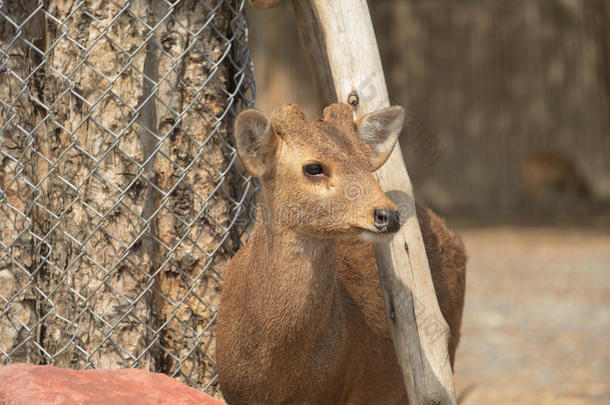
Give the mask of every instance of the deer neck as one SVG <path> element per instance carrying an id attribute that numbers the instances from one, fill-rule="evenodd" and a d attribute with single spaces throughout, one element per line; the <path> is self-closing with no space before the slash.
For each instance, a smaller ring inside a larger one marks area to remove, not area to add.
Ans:
<path id="1" fill-rule="evenodd" d="M 256 299 L 251 303 L 261 305 L 260 316 L 264 318 L 260 320 L 274 341 L 297 342 L 301 345 L 318 341 L 321 334 L 327 333 L 329 323 L 341 316 L 337 291 L 338 275 L 336 267 L 335 240 L 321 240 L 298 234 L 288 229 L 282 228 L 257 220 L 254 232 L 254 254 L 263 259 L 264 263 L 258 262 L 255 279 L 250 291 L 256 295 Z"/>

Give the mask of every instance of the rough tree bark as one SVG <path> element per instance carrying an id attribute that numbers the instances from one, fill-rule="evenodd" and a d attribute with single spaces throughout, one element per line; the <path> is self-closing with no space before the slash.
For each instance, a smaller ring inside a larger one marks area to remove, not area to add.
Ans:
<path id="1" fill-rule="evenodd" d="M 226 90 L 232 88 L 229 63 L 223 59 L 231 44 L 221 37 L 230 38 L 230 23 L 231 13 L 226 3 L 216 1 L 206 4 L 193 0 L 180 2 L 171 19 L 157 32 L 156 41 L 164 47 L 153 55 L 157 69 L 153 74 L 158 78 L 164 78 L 159 88 L 159 99 L 156 103 L 156 124 L 158 137 L 164 137 L 154 164 L 157 186 L 160 190 L 155 199 L 160 210 L 156 218 L 160 247 L 157 267 L 161 269 L 156 278 L 157 293 L 155 299 L 159 325 L 164 325 L 161 336 L 162 346 L 166 349 L 162 355 L 161 371 L 174 374 L 183 381 L 204 386 L 213 382 L 215 343 L 211 322 L 215 319 L 215 310 L 219 304 L 221 282 L 220 276 L 233 252 L 226 228 L 229 223 L 231 186 L 234 180 L 228 172 L 231 151 L 226 146 L 230 118 L 224 115 L 229 101 Z M 216 7 L 211 22 L 211 7 Z"/>
<path id="2" fill-rule="evenodd" d="M 3 193 L 0 208 L 0 350 L 12 356 L 1 361 L 47 362 L 72 369 L 133 367 L 166 372 L 194 385 L 213 385 L 215 372 L 213 323 L 220 296 L 220 276 L 239 239 L 228 230 L 239 176 L 231 167 L 235 157 L 230 146 L 230 104 L 235 102 L 232 64 L 227 54 L 234 51 L 231 2 L 185 0 L 173 5 L 161 0 L 107 1 L 51 0 L 43 4 L 46 17 L 35 0 L 23 2 L 4 2 L 3 12 L 18 23 L 33 13 L 35 17 L 21 34 L 47 54 L 42 56 L 18 41 L 10 46 L 8 61 L 0 72 L 0 110 L 4 119 L 16 116 L 13 123 L 1 122 L 0 183 Z M 0 49 L 5 50 L 19 33 L 3 19 L 0 23 Z M 17 349 L 26 339 L 34 339 L 45 351 L 31 350 L 32 343 Z M 29 81 L 19 80 L 44 61 Z"/>
<path id="3" fill-rule="evenodd" d="M 37 325 L 36 294 L 33 281 L 35 277 L 34 240 L 29 232 L 32 227 L 31 211 L 34 195 L 32 185 L 32 154 L 29 148 L 34 138 L 27 135 L 34 127 L 35 108 L 28 99 L 28 79 L 33 67 L 40 62 L 38 56 L 30 52 L 30 47 L 24 42 L 25 38 L 38 38 L 40 25 L 29 23 L 19 32 L 6 18 L 0 17 L 0 64 L 4 65 L 0 71 L 0 197 L 3 201 L 0 205 L 0 365 L 7 361 L 28 362 L 40 362 L 40 353 L 34 349 L 31 340 L 38 342 L 39 336 Z M 17 24 L 22 24 L 35 8 L 35 0 L 20 2 L 6 2 L 0 6 L 1 11 Z"/>
<path id="4" fill-rule="evenodd" d="M 42 183 L 44 209 L 39 210 L 40 230 L 49 249 L 39 283 L 49 298 L 43 302 L 42 315 L 46 316 L 44 346 L 54 358 L 54 365 L 79 369 L 92 365 L 102 368 L 137 367 L 154 370 L 154 361 L 147 347 L 151 342 L 152 300 L 141 294 L 151 282 L 152 251 L 140 240 L 146 226 L 142 218 L 149 191 L 138 182 L 132 184 L 145 157 L 145 142 L 136 124 L 127 126 L 135 118 L 143 96 L 144 80 L 140 73 L 144 66 L 146 47 L 136 50 L 145 41 L 147 29 L 135 20 L 136 15 L 145 20 L 149 12 L 150 2 L 143 0 L 133 1 L 129 13 L 123 12 L 120 2 L 58 0 L 49 2 L 48 11 L 65 24 L 63 28 L 50 18 L 45 21 L 47 55 L 42 102 L 48 107 L 46 123 L 36 134 L 36 146 L 50 165 L 37 165 L 37 177 Z"/>

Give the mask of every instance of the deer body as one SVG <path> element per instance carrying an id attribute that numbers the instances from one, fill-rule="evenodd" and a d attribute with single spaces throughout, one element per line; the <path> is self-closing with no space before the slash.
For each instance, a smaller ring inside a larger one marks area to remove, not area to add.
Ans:
<path id="1" fill-rule="evenodd" d="M 285 186 L 294 183 L 302 173 L 278 163 L 270 174 L 276 178 L 288 178 L 286 183 L 278 184 L 263 177 L 263 186 L 258 205 L 269 209 L 259 212 L 251 239 L 233 258 L 226 273 L 217 328 L 217 359 L 221 389 L 229 404 L 405 404 L 407 396 L 395 354 L 386 316 L 372 245 L 359 239 L 370 239 L 376 235 L 368 234 L 392 232 L 391 226 L 378 224 L 380 208 L 392 208 L 392 204 L 373 181 L 367 184 L 357 169 L 356 176 L 362 189 L 362 199 L 342 201 L 334 200 L 323 210 L 311 208 L 338 197 L 332 189 L 341 189 L 339 167 L 328 169 L 327 184 L 320 184 L 321 178 L 302 186 L 307 189 L 296 194 Z M 461 243 L 445 226 L 441 220 L 424 207 L 417 207 L 420 223 L 441 310 L 451 328 L 450 353 L 452 361 L 458 341 L 463 303 L 465 257 Z M 348 106 L 336 105 L 325 110 L 325 118 L 339 128 L 352 113 Z M 285 134 L 281 142 L 264 151 L 275 156 L 292 153 Z M 360 204 L 365 201 L 371 206 L 358 209 L 366 214 L 342 211 L 349 203 Z M 288 220 L 282 202 L 297 201 L 296 211 Z M 282 122 L 274 122 L 273 131 L 282 133 Z M 301 162 L 290 157 L 285 161 L 288 166 Z M 303 199 L 315 199 L 315 204 L 307 205 Z M 340 177 L 348 177 L 353 168 L 349 168 Z M 377 231 L 367 221 L 375 223 Z M 348 161 L 359 157 L 350 155 Z"/>
<path id="2" fill-rule="evenodd" d="M 578 200 L 589 201 L 592 197 L 591 187 L 579 171 L 574 161 L 563 152 L 553 149 L 539 149 L 527 153 L 520 162 L 520 173 L 522 182 L 524 186 L 528 204 L 532 206 L 541 205 L 551 205 L 556 204 L 558 199 Z"/>

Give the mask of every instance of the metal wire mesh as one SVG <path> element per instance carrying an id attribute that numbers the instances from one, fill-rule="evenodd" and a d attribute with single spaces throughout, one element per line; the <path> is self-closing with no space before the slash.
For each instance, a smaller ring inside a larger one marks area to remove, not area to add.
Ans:
<path id="1" fill-rule="evenodd" d="M 254 181 L 237 167 L 230 129 L 236 110 L 252 104 L 254 89 L 243 0 L 84 0 L 0 1 L 0 364 L 27 362 L 74 368 L 136 367 L 162 372 L 214 394 L 216 390 L 214 329 L 223 272 L 229 258 L 245 236 Z"/>

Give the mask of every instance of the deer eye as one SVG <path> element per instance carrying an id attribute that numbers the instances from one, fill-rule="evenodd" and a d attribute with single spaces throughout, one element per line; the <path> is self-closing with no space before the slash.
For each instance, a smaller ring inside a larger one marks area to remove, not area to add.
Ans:
<path id="1" fill-rule="evenodd" d="M 303 166 L 303 171 L 306 175 L 311 176 L 319 176 L 323 174 L 324 172 L 323 167 L 319 164 L 310 164 Z"/>

